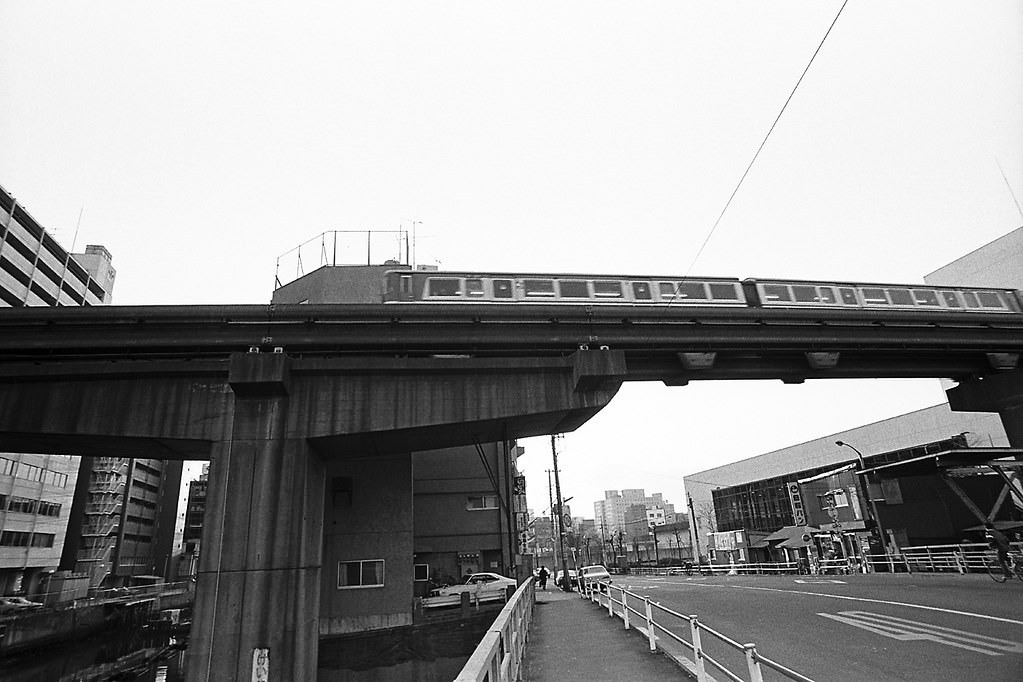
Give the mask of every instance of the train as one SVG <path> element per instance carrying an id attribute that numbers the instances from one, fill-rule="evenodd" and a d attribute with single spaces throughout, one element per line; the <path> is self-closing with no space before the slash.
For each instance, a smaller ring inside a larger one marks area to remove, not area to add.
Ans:
<path id="1" fill-rule="evenodd" d="M 384 302 L 496 303 L 539 303 L 687 307 L 748 307 L 770 309 L 856 309 L 1010 314 L 1023 315 L 1023 292 L 1009 288 L 965 287 L 839 282 L 820 282 L 799 280 L 677 276 L 635 276 L 592 274 L 493 273 L 425 270 L 391 270 L 384 273 Z"/>

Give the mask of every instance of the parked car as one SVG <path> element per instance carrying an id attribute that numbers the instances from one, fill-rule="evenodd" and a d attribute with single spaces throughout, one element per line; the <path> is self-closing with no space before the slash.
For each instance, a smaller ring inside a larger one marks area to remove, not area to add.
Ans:
<path id="1" fill-rule="evenodd" d="M 580 569 L 580 573 L 584 581 L 589 584 L 601 582 L 611 582 L 612 580 L 609 572 L 605 565 L 593 565 L 585 566 Z"/>
<path id="2" fill-rule="evenodd" d="M 0 598 L 0 614 L 6 614 L 41 608 L 43 605 L 37 602 L 34 602 L 23 597 L 15 596 L 5 596 Z"/>
<path id="3" fill-rule="evenodd" d="M 477 596 L 481 601 L 505 598 L 508 587 L 517 587 L 516 580 L 494 573 L 483 572 L 470 575 L 465 583 L 443 587 L 434 591 L 433 595 L 440 596 L 458 595 L 464 591 Z"/>
<path id="4" fill-rule="evenodd" d="M 573 587 L 577 586 L 578 582 L 578 576 L 577 571 L 570 569 L 568 570 L 570 585 Z M 562 586 L 563 580 L 563 571 L 559 570 L 556 574 L 555 579 L 555 585 Z"/>

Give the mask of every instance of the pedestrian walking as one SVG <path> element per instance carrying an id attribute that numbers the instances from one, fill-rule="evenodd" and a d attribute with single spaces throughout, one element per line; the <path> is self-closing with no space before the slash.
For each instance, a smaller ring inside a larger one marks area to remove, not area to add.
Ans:
<path id="1" fill-rule="evenodd" d="M 538 576 L 539 585 L 542 590 L 546 590 L 546 586 L 549 575 L 549 573 L 545 566 L 541 566 L 539 571 Z"/>

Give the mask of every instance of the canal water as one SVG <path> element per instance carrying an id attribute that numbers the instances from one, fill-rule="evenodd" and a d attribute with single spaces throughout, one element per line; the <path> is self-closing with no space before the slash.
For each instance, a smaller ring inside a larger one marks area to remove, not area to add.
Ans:
<path id="1" fill-rule="evenodd" d="M 490 613 L 457 620 L 413 627 L 320 640 L 317 682 L 447 682 L 456 677 L 492 622 L 495 614 Z M 139 682 L 184 682 L 184 649 L 171 649 L 167 656 L 144 667 L 133 669 L 132 676 L 113 677 L 108 668 L 99 667 L 136 652 L 161 650 L 176 643 L 172 637 L 145 629 L 135 628 L 109 631 L 81 641 L 66 643 L 0 659 L 0 679 L 4 682 L 98 682 L 102 680 L 135 680 Z"/>
<path id="2" fill-rule="evenodd" d="M 184 682 L 183 650 L 170 650 L 167 657 L 135 671 L 140 675 L 133 677 L 113 677 L 108 665 L 120 658 L 138 652 L 163 650 L 174 642 L 170 636 L 157 634 L 146 630 L 135 629 L 107 631 L 79 641 L 62 643 L 3 658 L 0 662 L 0 679 L 4 682 L 70 682 L 126 679 L 141 682 Z"/>

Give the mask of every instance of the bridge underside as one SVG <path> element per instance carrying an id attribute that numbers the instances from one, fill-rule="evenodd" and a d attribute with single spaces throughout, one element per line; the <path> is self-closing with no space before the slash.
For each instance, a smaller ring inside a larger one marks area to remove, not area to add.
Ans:
<path id="1" fill-rule="evenodd" d="M 324 493 L 331 460 L 379 458 L 381 468 L 395 466 L 391 454 L 572 431 L 610 402 L 625 376 L 624 357 L 611 351 L 582 351 L 568 357 L 529 359 L 489 358 L 293 359 L 283 354 L 242 353 L 221 361 L 93 361 L 53 368 L 6 363 L 0 368 L 0 451 L 211 460 L 195 616 L 189 650 L 189 680 L 247 680 L 254 650 L 270 648 L 273 668 L 282 679 L 315 679 L 320 619 L 338 614 L 322 614 L 320 595 L 324 545 Z M 411 481 L 395 475 L 395 483 L 411 500 Z"/>

